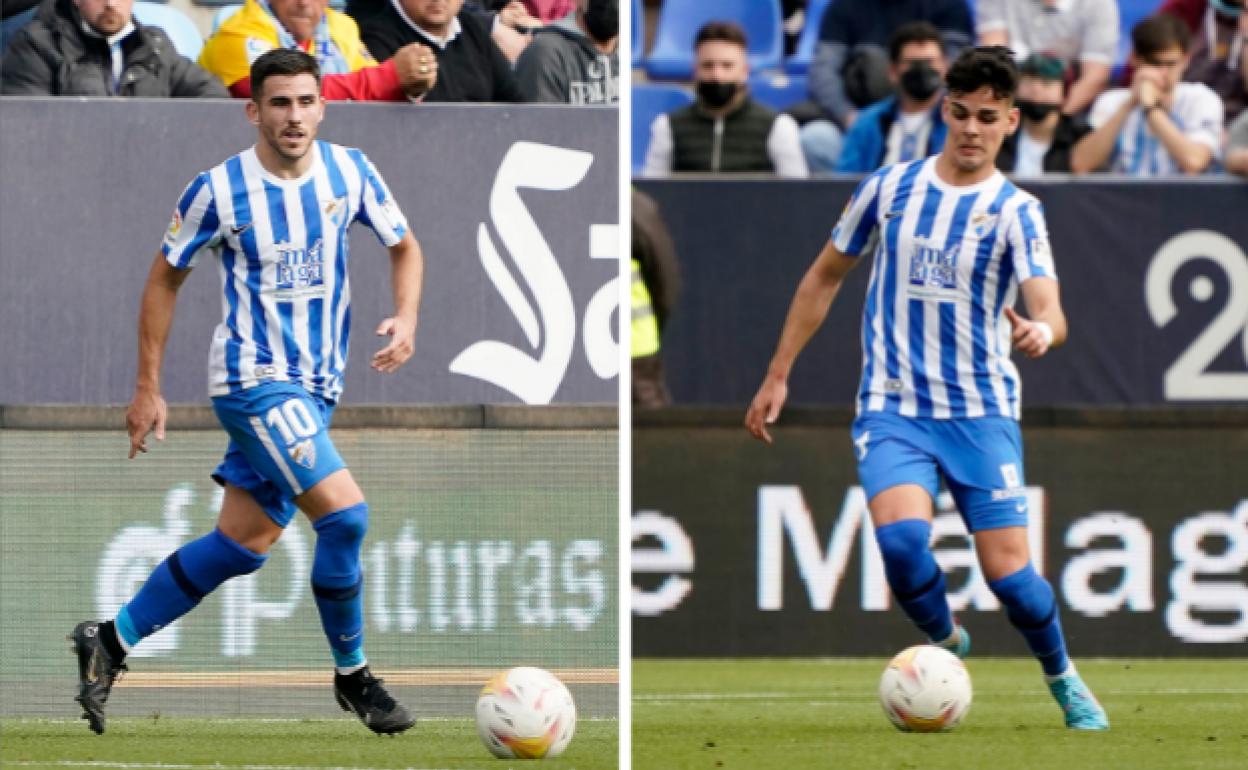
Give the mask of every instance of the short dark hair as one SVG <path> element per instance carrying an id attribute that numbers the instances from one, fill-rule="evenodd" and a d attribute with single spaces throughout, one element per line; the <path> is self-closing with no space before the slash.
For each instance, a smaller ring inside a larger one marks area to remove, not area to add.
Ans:
<path id="1" fill-rule="evenodd" d="M 1066 67 L 1061 59 L 1053 55 L 1041 53 L 1033 53 L 1024 60 L 1019 66 L 1020 75 L 1030 76 L 1049 81 L 1064 81 Z"/>
<path id="2" fill-rule="evenodd" d="M 999 99 L 1004 98 L 1012 101 L 1017 89 L 1019 74 L 1011 50 L 1004 46 L 983 46 L 963 50 L 948 69 L 945 80 L 948 92 L 952 94 L 970 94 L 986 86 L 991 87 L 994 97 Z"/>
<path id="3" fill-rule="evenodd" d="M 316 79 L 319 91 L 321 80 L 321 74 L 317 59 L 301 50 L 286 48 L 275 48 L 259 56 L 252 64 L 250 70 L 250 82 L 253 100 L 259 100 L 266 79 L 272 76 L 290 76 L 302 74 L 311 74 Z"/>
<path id="4" fill-rule="evenodd" d="M 1156 14 L 1142 20 L 1133 27 L 1131 33 L 1133 50 L 1136 55 L 1142 57 L 1149 57 L 1168 49 L 1177 46 L 1186 54 L 1190 48 L 1190 33 L 1185 23 L 1170 14 Z"/>
<path id="5" fill-rule="evenodd" d="M 695 48 L 706 42 L 726 42 L 736 44 L 744 48 L 748 48 L 748 44 L 746 34 L 742 26 L 733 21 L 709 21 L 699 29 L 695 39 Z"/>
<path id="6" fill-rule="evenodd" d="M 943 43 L 940 31 L 931 23 L 924 21 L 913 21 L 902 25 L 896 29 L 889 41 L 889 53 L 891 62 L 897 64 L 900 60 L 902 48 L 908 44 L 933 42 L 939 45 Z"/>

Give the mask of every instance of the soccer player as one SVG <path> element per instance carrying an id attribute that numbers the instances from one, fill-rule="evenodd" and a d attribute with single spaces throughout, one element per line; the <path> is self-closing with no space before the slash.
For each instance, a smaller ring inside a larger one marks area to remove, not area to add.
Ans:
<path id="1" fill-rule="evenodd" d="M 934 643 L 966 656 L 971 637 L 950 615 L 944 577 L 929 549 L 934 500 L 943 477 L 973 537 L 983 574 L 1038 660 L 1070 729 L 1108 729 L 1108 718 L 1067 657 L 1053 590 L 1029 563 L 1019 411 L 1020 381 L 1007 347 L 1037 359 L 1066 340 L 1067 330 L 1041 205 L 998 172 L 993 162 L 1005 136 L 1018 128 L 1019 112 L 1012 103 L 1019 75 L 1007 48 L 985 47 L 966 50 L 948 70 L 942 111 L 949 132 L 941 152 L 931 158 L 886 166 L 861 182 L 826 245 L 800 283 L 764 380 L 744 420 L 751 434 L 770 445 L 768 425 L 776 420 L 787 396 L 787 378 L 797 356 L 823 320 L 847 273 L 866 250 L 875 254 L 863 321 L 864 366 L 852 436 L 889 585 L 906 614 Z M 1020 288 L 1030 320 L 1012 310 Z"/>
<path id="2" fill-rule="evenodd" d="M 376 329 L 391 340 L 371 358 L 374 370 L 393 373 L 413 354 L 424 259 L 387 187 L 363 152 L 315 140 L 324 109 L 317 62 L 301 50 L 277 49 L 261 55 L 251 66 L 252 98 L 245 111 L 258 130 L 257 144 L 196 177 L 183 193 L 146 283 L 139 318 L 139 360 L 135 391 L 127 413 L 131 458 L 147 450 L 147 434 L 165 439 L 166 405 L 160 394 L 160 368 L 180 286 L 201 257 L 214 261 L 222 277 L 225 317 L 214 333 L 210 357 L 210 391 L 213 407 L 230 440 L 224 459 L 212 476 L 226 490 L 215 530 L 170 554 L 111 622 L 81 622 L 70 635 L 80 664 L 79 704 L 96 734 L 105 731 L 104 706 L 128 652 L 143 639 L 185 614 L 226 580 L 258 570 L 298 507 L 309 518 L 317 535 L 311 579 L 314 596 L 335 664 L 334 695 L 342 709 L 352 711 L 375 733 L 394 734 L 410 728 L 416 720 L 371 674 L 364 656 L 360 551 L 368 520 L 368 504 L 328 435 L 328 423 L 341 391 L 351 317 L 347 267 L 349 226 L 357 220 L 370 228 L 390 251 L 395 312 Z"/>

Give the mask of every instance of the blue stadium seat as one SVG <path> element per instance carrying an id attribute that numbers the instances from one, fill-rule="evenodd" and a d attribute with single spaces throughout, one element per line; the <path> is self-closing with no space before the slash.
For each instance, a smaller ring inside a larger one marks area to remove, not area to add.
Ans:
<path id="1" fill-rule="evenodd" d="M 692 102 L 693 98 L 690 92 L 685 89 L 670 85 L 634 84 L 631 91 L 632 97 L 632 124 L 631 131 L 632 153 L 632 168 L 635 176 L 639 173 L 643 164 L 649 144 L 651 124 L 658 115 L 670 112 Z"/>
<path id="2" fill-rule="evenodd" d="M 645 14 L 643 0 L 632 0 L 631 20 L 632 48 L 631 54 L 632 58 L 631 67 L 636 68 L 641 66 L 644 56 L 645 22 Z"/>
<path id="3" fill-rule="evenodd" d="M 197 60 L 203 47 L 204 42 L 195 23 L 183 13 L 175 8 L 166 5 L 149 2 L 134 2 L 133 7 L 133 15 L 141 24 L 161 28 L 171 40 L 179 54 L 193 61 Z"/>
<path id="4" fill-rule="evenodd" d="M 746 31 L 749 43 L 748 50 L 750 67 L 754 71 L 777 69 L 783 64 L 783 39 L 782 22 L 778 0 L 665 0 L 661 12 L 653 48 L 645 62 L 645 68 L 650 77 L 657 79 L 691 79 L 694 59 L 693 43 L 697 32 L 707 21 L 728 20 L 739 22 Z"/>
<path id="5" fill-rule="evenodd" d="M 749 83 L 750 94 L 755 100 L 772 108 L 781 111 L 808 98 L 807 91 L 808 83 L 806 75 L 766 74 L 751 76 Z"/>
<path id="6" fill-rule="evenodd" d="M 791 74 L 806 74 L 812 61 L 817 43 L 823 15 L 827 8 L 831 4 L 831 0 L 808 0 L 805 16 L 805 23 L 794 52 L 785 62 L 785 70 Z"/>
<path id="7" fill-rule="evenodd" d="M 1120 20 L 1119 25 L 1119 42 L 1111 77 L 1111 85 L 1116 84 L 1125 68 L 1128 56 L 1132 50 L 1131 31 L 1136 24 L 1154 13 L 1162 5 L 1162 0 L 1117 0 Z"/>
<path id="8" fill-rule="evenodd" d="M 243 6 L 240 4 L 230 4 L 222 7 L 214 14 L 211 29 L 211 34 L 215 34 L 225 22 L 235 14 L 241 10 Z"/>

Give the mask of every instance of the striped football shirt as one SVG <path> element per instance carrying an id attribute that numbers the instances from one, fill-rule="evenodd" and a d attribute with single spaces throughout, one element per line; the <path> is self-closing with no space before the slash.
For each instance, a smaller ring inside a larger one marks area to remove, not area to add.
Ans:
<path id="1" fill-rule="evenodd" d="M 348 230 L 356 220 L 371 228 L 385 247 L 397 245 L 407 231 L 407 222 L 376 169 L 361 151 L 317 140 L 311 151 L 315 156 L 312 168 L 299 179 L 281 179 L 263 169 L 253 147 L 202 173 L 189 184 L 178 203 L 162 245 L 162 255 L 176 269 L 191 269 L 205 253 L 217 264 L 222 283 L 224 318 L 214 333 L 209 362 L 210 396 L 234 393 L 265 381 L 296 381 L 312 393 L 334 402 L 341 393 L 351 321 L 348 269 Z"/>
<path id="2" fill-rule="evenodd" d="M 1010 359 L 1011 328 L 1002 311 L 1015 302 L 1020 282 L 1039 276 L 1056 278 L 1041 203 L 996 172 L 989 179 L 971 186 L 954 186 L 941 181 L 934 172 L 938 155 L 922 160 L 886 166 L 862 180 L 831 235 L 838 250 L 855 257 L 873 246 L 875 257 L 866 300 L 862 332 L 863 370 L 857 411 L 884 411 L 906 416 L 945 419 L 995 415 L 1020 417 L 1021 381 Z"/>

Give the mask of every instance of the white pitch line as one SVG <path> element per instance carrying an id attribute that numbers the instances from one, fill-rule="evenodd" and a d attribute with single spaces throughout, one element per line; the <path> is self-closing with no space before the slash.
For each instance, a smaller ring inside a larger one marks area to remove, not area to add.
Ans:
<path id="1" fill-rule="evenodd" d="M 633 701 L 643 703 L 685 701 L 739 700 L 746 701 L 783 700 L 800 700 L 809 699 L 811 692 L 740 692 L 720 693 L 704 692 L 661 694 L 633 694 Z M 1097 689 L 1098 693 L 1108 695 L 1243 695 L 1248 694 L 1248 688 L 1174 688 L 1140 689 Z M 1039 689 L 1020 691 L 988 690 L 976 692 L 980 695 L 989 694 L 1020 694 L 1041 693 Z M 858 696 L 848 693 L 843 693 L 850 699 L 874 700 L 874 694 L 865 694 Z"/>
<path id="2" fill-rule="evenodd" d="M 374 768 L 352 767 L 325 767 L 300 765 L 226 764 L 138 763 L 127 762 L 57 760 L 44 761 L 36 760 L 20 760 L 8 763 L 15 766 L 36 767 L 119 768 L 126 770 L 455 770 L 450 768 Z"/>

